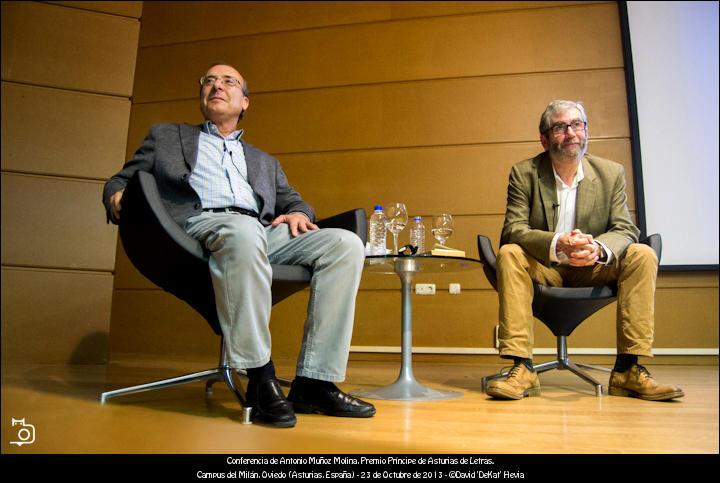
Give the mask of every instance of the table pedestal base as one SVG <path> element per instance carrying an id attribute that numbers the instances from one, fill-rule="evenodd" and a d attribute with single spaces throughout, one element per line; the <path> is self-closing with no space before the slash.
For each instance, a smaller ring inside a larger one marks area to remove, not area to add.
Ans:
<path id="1" fill-rule="evenodd" d="M 454 391 L 443 391 L 431 389 L 414 381 L 399 380 L 390 385 L 375 389 L 364 389 L 352 392 L 352 395 L 362 398 L 390 400 L 438 400 L 459 398 L 464 394 Z"/>
<path id="2" fill-rule="evenodd" d="M 355 396 L 378 399 L 399 400 L 428 400 L 449 399 L 461 397 L 463 393 L 452 391 L 440 391 L 429 388 L 418 383 L 415 379 L 412 369 L 412 322 L 411 289 L 414 276 L 419 270 L 419 260 L 410 257 L 402 258 L 395 259 L 394 268 L 401 280 L 402 302 L 401 370 L 397 380 L 391 385 L 371 390 L 361 390 L 351 393 Z"/>

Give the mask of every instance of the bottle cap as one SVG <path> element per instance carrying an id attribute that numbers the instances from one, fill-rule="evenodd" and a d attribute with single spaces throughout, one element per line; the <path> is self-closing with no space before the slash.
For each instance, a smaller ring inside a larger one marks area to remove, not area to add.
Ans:
<path id="1" fill-rule="evenodd" d="M 422 217 L 420 216 L 415 216 L 414 219 L 414 221 L 419 222 L 417 221 L 422 221 Z"/>
<path id="2" fill-rule="evenodd" d="M 380 205 L 375 205 L 374 207 L 374 211 L 382 211 L 383 209 L 384 208 Z"/>

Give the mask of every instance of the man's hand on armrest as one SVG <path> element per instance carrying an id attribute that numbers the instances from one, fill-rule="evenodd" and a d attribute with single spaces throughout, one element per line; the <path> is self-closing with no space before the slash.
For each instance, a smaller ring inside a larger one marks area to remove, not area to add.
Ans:
<path id="1" fill-rule="evenodd" d="M 121 202 L 124 191 L 124 189 L 113 194 L 110 198 L 110 202 L 111 212 L 113 220 L 120 220 L 120 212 L 122 208 Z"/>

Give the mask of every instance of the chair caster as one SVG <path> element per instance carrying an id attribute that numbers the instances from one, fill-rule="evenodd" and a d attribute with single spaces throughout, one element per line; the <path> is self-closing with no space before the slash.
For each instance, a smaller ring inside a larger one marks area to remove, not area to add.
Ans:
<path id="1" fill-rule="evenodd" d="M 251 417 L 252 411 L 252 407 L 243 407 L 242 410 L 242 419 L 241 423 L 245 425 L 249 425 L 252 424 Z"/>

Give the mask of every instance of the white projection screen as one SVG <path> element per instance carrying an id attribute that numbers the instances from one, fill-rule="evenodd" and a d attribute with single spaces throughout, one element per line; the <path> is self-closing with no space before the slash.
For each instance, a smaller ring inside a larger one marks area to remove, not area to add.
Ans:
<path id="1" fill-rule="evenodd" d="M 638 224 L 644 234 L 661 233 L 663 241 L 661 270 L 717 270 L 719 237 L 718 146 L 718 2 L 672 2 L 629 1 L 620 3 L 628 87 L 628 98 L 637 196 Z"/>

